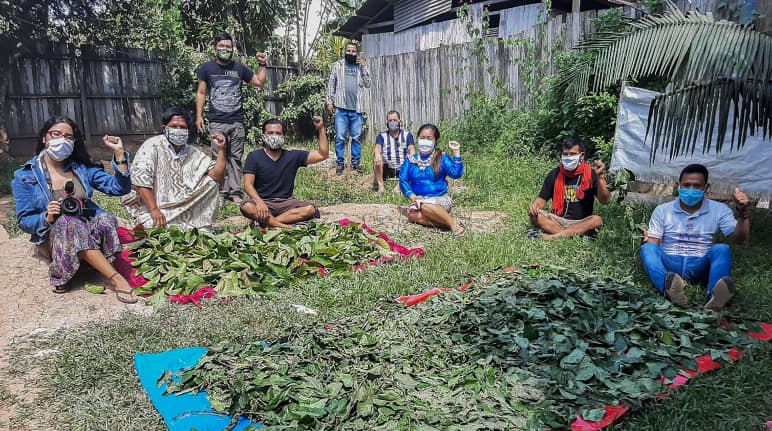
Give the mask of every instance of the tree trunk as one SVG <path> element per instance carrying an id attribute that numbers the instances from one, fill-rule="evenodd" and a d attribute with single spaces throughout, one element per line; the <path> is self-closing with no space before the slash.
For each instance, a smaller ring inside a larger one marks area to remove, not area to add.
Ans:
<path id="1" fill-rule="evenodd" d="M 302 7 L 302 0 L 296 0 L 295 4 L 296 8 L 296 41 L 297 63 L 298 75 L 301 76 L 304 74 L 303 68 L 304 50 L 302 34 L 305 30 L 305 26 L 303 24 L 303 14 L 301 13 Z"/>

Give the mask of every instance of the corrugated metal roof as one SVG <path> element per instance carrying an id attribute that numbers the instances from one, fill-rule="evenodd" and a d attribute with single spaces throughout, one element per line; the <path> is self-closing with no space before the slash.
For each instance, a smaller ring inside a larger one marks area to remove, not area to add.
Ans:
<path id="1" fill-rule="evenodd" d="M 451 11 L 452 5 L 452 0 L 394 0 L 394 31 L 397 32 L 404 30 L 441 14 Z"/>

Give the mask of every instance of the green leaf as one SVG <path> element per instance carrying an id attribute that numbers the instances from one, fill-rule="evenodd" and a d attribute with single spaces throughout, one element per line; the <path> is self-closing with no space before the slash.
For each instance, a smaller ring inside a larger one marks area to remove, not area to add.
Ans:
<path id="1" fill-rule="evenodd" d="M 86 283 L 84 285 L 84 290 L 92 294 L 102 294 L 106 291 L 105 290 L 104 286 L 98 284 Z"/>
<path id="2" fill-rule="evenodd" d="M 580 362 L 584 359 L 585 355 L 585 351 L 577 348 L 573 350 L 570 354 L 564 357 L 560 362 L 560 367 L 564 369 L 569 369 L 573 368 Z"/>
<path id="3" fill-rule="evenodd" d="M 602 420 L 605 416 L 605 408 L 595 408 L 593 409 L 582 409 L 581 414 L 582 418 L 587 421 L 592 422 L 598 422 Z"/>

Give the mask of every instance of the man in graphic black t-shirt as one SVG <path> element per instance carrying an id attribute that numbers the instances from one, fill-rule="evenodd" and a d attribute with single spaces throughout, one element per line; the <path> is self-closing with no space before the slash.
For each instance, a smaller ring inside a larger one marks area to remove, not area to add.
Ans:
<path id="1" fill-rule="evenodd" d="M 605 181 L 605 164 L 599 160 L 594 161 L 592 167 L 584 160 L 585 143 L 577 138 L 567 138 L 563 143 L 561 165 L 548 173 L 538 197 L 529 208 L 529 215 L 532 225 L 536 228 L 528 232 L 528 237 L 548 240 L 586 234 L 596 230 L 602 225 L 601 217 L 593 214 L 593 207 L 596 197 L 601 204 L 609 204 L 611 197 Z M 545 204 L 552 198 L 552 207 L 550 212 L 544 210 Z"/>
<path id="2" fill-rule="evenodd" d="M 229 149 L 225 178 L 220 186 L 220 195 L 237 203 L 241 202 L 242 158 L 246 136 L 244 124 L 244 114 L 241 89 L 243 81 L 261 89 L 266 81 L 266 57 L 264 53 L 258 53 L 256 57 L 260 66 L 257 75 L 241 63 L 233 61 L 233 41 L 227 33 L 216 35 L 214 41 L 215 59 L 207 62 L 201 66 L 198 72 L 199 84 L 196 99 L 196 124 L 199 132 L 203 132 L 204 126 L 203 110 L 208 93 L 209 99 L 209 107 L 207 116 L 210 133 L 220 133 L 226 136 Z"/>

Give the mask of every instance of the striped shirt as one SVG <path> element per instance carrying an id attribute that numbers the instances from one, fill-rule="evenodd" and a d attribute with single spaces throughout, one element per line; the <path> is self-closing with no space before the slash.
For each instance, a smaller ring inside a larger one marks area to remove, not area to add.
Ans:
<path id="1" fill-rule="evenodd" d="M 390 168 L 395 169 L 399 169 L 409 153 L 407 148 L 414 145 L 414 139 L 412 133 L 401 128 L 397 138 L 395 138 L 387 131 L 383 132 L 377 136 L 375 144 L 376 146 L 380 145 L 382 154 L 384 159 Z"/>

